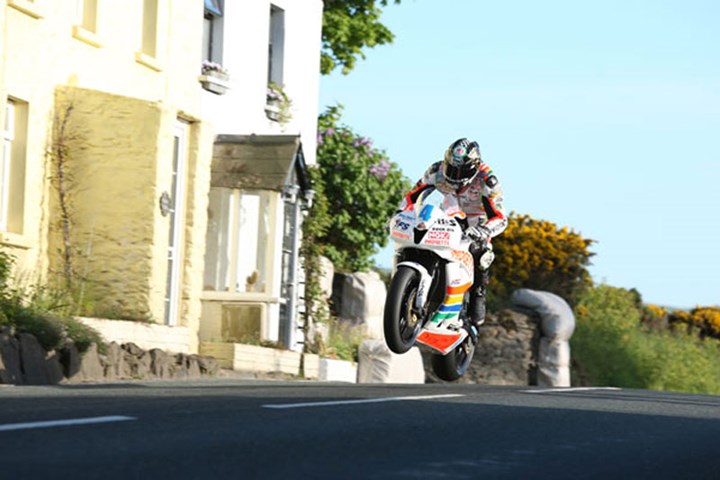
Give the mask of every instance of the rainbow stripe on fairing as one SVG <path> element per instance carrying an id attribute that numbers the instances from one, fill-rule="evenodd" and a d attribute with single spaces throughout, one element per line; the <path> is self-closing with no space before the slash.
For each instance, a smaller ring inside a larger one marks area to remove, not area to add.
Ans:
<path id="1" fill-rule="evenodd" d="M 446 288 L 446 295 L 443 302 L 433 317 L 432 323 L 439 323 L 446 320 L 456 318 L 459 314 L 462 308 L 464 293 L 471 287 L 472 283 L 468 283 L 458 286 L 450 286 Z"/>

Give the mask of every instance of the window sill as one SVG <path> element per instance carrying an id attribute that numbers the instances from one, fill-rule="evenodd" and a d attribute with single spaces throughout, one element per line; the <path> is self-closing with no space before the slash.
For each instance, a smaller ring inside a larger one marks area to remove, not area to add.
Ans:
<path id="1" fill-rule="evenodd" d="M 136 62 L 145 66 L 153 70 L 159 72 L 163 70 L 160 63 L 157 59 L 146 54 L 142 52 L 135 52 L 135 58 Z"/>
<path id="2" fill-rule="evenodd" d="M 12 7 L 34 18 L 38 19 L 43 18 L 42 12 L 39 6 L 33 2 L 26 0 L 8 0 L 7 5 Z"/>
<path id="3" fill-rule="evenodd" d="M 25 235 L 15 233 L 7 232 L 0 232 L 0 245 L 27 250 L 28 249 L 32 248 L 32 244 L 28 240 Z"/>
<path id="4" fill-rule="evenodd" d="M 268 303 L 279 303 L 279 299 L 277 297 L 263 293 L 233 292 L 203 291 L 201 295 L 201 300 L 204 301 L 225 302 L 229 303 L 234 302 L 245 302 Z"/>
<path id="5" fill-rule="evenodd" d="M 95 33 L 86 29 L 79 25 L 74 25 L 73 27 L 72 34 L 74 38 L 90 45 L 98 48 L 103 46 L 98 37 Z"/>

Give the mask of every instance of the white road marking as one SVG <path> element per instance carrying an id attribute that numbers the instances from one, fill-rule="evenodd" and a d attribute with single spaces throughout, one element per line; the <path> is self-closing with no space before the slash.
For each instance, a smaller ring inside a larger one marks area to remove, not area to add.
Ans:
<path id="1" fill-rule="evenodd" d="M 0 431 L 6 431 L 41 428 L 48 428 L 62 426 L 67 426 L 82 425 L 123 421 L 138 420 L 134 417 L 124 416 L 104 416 L 102 417 L 96 417 L 72 419 L 55 420 L 8 424 L 0 425 Z"/>
<path id="2" fill-rule="evenodd" d="M 562 393 L 566 392 L 589 391 L 604 391 L 602 390 L 611 391 L 616 391 L 621 390 L 621 388 L 615 387 L 557 387 L 557 388 L 537 390 L 523 390 L 522 393 Z"/>
<path id="3" fill-rule="evenodd" d="M 287 404 L 268 404 L 262 405 L 263 408 L 280 409 L 315 407 L 335 406 L 342 405 L 350 405 L 376 403 L 399 401 L 429 400 L 436 399 L 462 397 L 465 395 L 459 394 L 445 394 L 443 395 L 411 396 L 401 397 L 392 397 L 350 400 L 344 400 L 332 401 L 299 403 Z"/>

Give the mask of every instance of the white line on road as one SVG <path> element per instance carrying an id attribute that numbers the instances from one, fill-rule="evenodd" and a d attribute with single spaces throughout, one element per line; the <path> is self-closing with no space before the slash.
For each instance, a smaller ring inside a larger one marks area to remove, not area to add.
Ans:
<path id="1" fill-rule="evenodd" d="M 286 404 L 270 404 L 262 405 L 263 408 L 280 409 L 316 407 L 363 404 L 402 401 L 425 400 L 448 398 L 462 397 L 465 395 L 459 394 L 445 394 L 443 395 L 411 396 L 401 397 L 392 397 L 350 400 L 329 401 L 319 402 L 313 402 Z"/>
<path id="2" fill-rule="evenodd" d="M 523 390 L 522 393 L 562 393 L 566 392 L 589 391 L 596 391 L 600 390 L 615 391 L 621 390 L 621 388 L 615 387 L 557 387 L 559 388 L 536 390 Z"/>
<path id="3" fill-rule="evenodd" d="M 102 417 L 97 417 L 43 421 L 8 424 L 0 425 L 0 431 L 5 431 L 29 429 L 44 428 L 48 428 L 62 426 L 67 426 L 82 425 L 123 421 L 138 420 L 134 417 L 122 416 L 104 416 Z"/>

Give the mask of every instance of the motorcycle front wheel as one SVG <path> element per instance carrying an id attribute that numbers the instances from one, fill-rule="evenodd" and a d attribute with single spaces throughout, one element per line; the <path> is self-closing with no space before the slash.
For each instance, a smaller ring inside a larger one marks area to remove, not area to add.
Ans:
<path id="1" fill-rule="evenodd" d="M 452 351 L 446 355 L 442 355 L 433 353 L 431 356 L 431 365 L 434 373 L 441 379 L 445 381 L 453 381 L 458 379 L 465 374 L 471 362 L 475 349 L 475 345 L 469 335 L 465 340 Z"/>
<path id="2" fill-rule="evenodd" d="M 404 266 L 400 266 L 393 277 L 387 294 L 384 312 L 384 332 L 387 346 L 395 353 L 400 354 L 407 352 L 413 345 L 421 329 L 422 321 L 414 307 L 421 280 L 420 274 L 417 270 Z"/>

